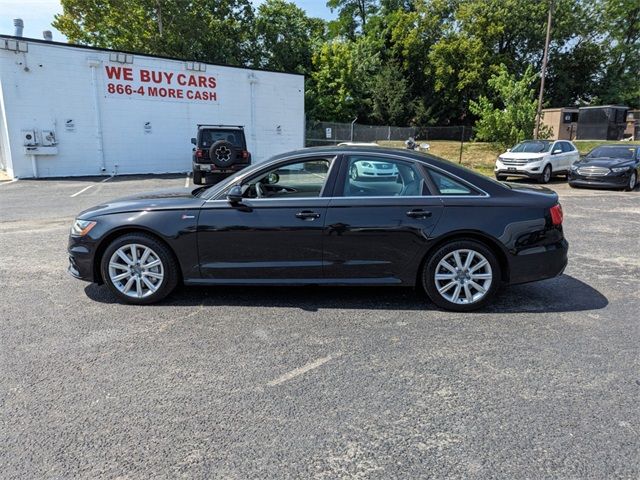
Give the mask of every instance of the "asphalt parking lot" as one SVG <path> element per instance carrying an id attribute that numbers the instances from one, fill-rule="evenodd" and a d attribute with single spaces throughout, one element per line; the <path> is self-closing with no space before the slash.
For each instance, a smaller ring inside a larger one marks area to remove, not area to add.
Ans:
<path id="1" fill-rule="evenodd" d="M 0 284 L 2 291 L 0 331 L 0 478 L 464 478 L 639 478 L 640 470 L 640 192 L 572 190 L 562 181 L 550 185 L 559 193 L 565 212 L 565 231 L 570 244 L 570 262 L 564 276 L 503 291 L 488 310 L 470 314 L 437 311 L 422 295 L 407 289 L 259 288 L 181 289 L 159 305 L 140 307 L 117 304 L 106 288 L 77 281 L 67 275 L 66 241 L 70 225 L 77 212 L 111 198 L 146 190 L 184 186 L 185 176 L 27 181 L 0 184 Z"/>

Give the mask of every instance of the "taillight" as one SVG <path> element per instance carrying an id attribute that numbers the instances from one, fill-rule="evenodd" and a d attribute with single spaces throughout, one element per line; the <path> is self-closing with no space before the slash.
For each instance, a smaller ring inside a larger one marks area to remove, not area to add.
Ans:
<path id="1" fill-rule="evenodd" d="M 562 224 L 563 220 L 563 212 L 562 208 L 560 204 L 557 204 L 552 207 L 551 206 L 550 212 L 552 223 L 554 226 L 558 226 Z"/>
<path id="2" fill-rule="evenodd" d="M 245 150 L 243 150 L 242 153 L 242 157 L 243 159 L 247 159 L 249 156 L 249 152 Z"/>
<path id="3" fill-rule="evenodd" d="M 199 149 L 197 150 L 196 151 L 196 157 L 199 158 L 203 158 L 204 154 L 203 150 Z"/>

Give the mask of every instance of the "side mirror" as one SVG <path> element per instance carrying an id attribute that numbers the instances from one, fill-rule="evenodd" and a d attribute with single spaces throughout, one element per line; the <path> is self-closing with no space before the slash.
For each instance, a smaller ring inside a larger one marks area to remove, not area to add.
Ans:
<path id="1" fill-rule="evenodd" d="M 198 144 L 197 143 L 196 138 L 194 137 L 192 138 L 191 139 L 191 143 L 194 145 Z"/>
<path id="2" fill-rule="evenodd" d="M 558 148 L 553 150 L 552 155 L 554 155 L 562 153 L 562 149 L 560 148 Z"/>
<path id="3" fill-rule="evenodd" d="M 511 152 L 511 148 L 509 148 L 508 147 L 507 152 Z"/>
<path id="4" fill-rule="evenodd" d="M 238 204 L 242 202 L 243 196 L 243 191 L 241 186 L 237 185 L 232 187 L 229 191 L 227 195 L 227 199 L 229 203 L 234 204 Z"/>

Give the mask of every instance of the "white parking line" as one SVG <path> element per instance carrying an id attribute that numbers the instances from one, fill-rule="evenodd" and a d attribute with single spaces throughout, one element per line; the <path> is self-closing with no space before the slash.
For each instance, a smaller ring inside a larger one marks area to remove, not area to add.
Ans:
<path id="1" fill-rule="evenodd" d="M 8 181 L 2 182 L 0 182 L 0 185 L 2 185 L 14 183 L 18 181 L 19 180 L 18 178 L 14 178 L 14 179 Z"/>
<path id="2" fill-rule="evenodd" d="M 273 380 L 268 382 L 267 385 L 272 386 L 276 386 L 303 374 L 313 369 L 317 368 L 331 360 L 333 357 L 331 356 L 327 356 L 310 363 L 286 373 L 277 378 Z"/>
<path id="3" fill-rule="evenodd" d="M 90 189 L 91 188 L 92 188 L 97 184 L 92 184 L 69 196 L 72 198 L 77 196 Z M 99 183 L 103 183 L 108 181 L 113 178 L 113 176 L 109 176 L 111 177 L 108 177 L 99 182 Z"/>
<path id="4" fill-rule="evenodd" d="M 190 176 L 191 175 L 187 174 L 185 182 L 185 188 L 189 188 Z"/>

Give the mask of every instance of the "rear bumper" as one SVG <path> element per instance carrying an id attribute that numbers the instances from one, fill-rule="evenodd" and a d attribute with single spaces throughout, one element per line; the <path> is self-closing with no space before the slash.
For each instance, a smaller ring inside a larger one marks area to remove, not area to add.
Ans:
<path id="1" fill-rule="evenodd" d="M 195 171 L 201 171 L 205 173 L 227 173 L 231 174 L 239 171 L 250 166 L 250 163 L 239 163 L 231 165 L 226 168 L 221 168 L 211 163 L 206 163 L 192 162 L 192 169 Z"/>
<path id="2" fill-rule="evenodd" d="M 562 274 L 568 263 L 568 242 L 564 239 L 559 242 L 550 245 L 534 247 L 529 249 L 522 250 L 518 254 L 511 257 L 510 272 L 510 284 L 519 284 L 552 278 Z"/>

